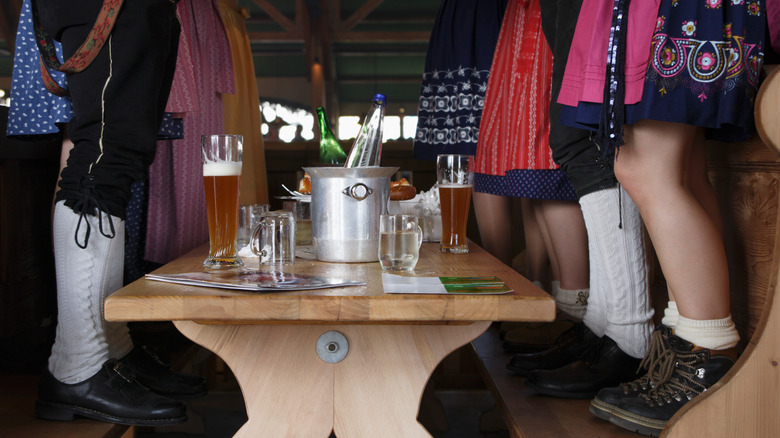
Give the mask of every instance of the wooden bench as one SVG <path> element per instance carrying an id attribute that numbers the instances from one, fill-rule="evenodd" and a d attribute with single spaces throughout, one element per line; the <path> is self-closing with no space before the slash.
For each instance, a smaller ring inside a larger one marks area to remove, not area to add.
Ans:
<path id="1" fill-rule="evenodd" d="M 780 300 L 776 299 L 780 269 L 780 223 L 778 219 L 780 188 L 780 70 L 771 68 L 769 75 L 760 89 L 756 104 L 756 118 L 759 135 L 739 145 L 713 142 L 708 144 L 708 160 L 711 180 L 718 196 L 726 231 L 726 243 L 731 281 L 732 315 L 742 337 L 739 347 L 742 354 L 734 368 L 715 386 L 687 405 L 671 419 L 661 436 L 666 438 L 715 437 L 780 437 Z M 521 378 L 510 373 L 505 366 L 511 356 L 502 351 L 497 331 L 493 328 L 472 343 L 481 364 L 481 371 L 496 400 L 512 437 L 538 438 L 543 437 L 624 437 L 637 435 L 595 418 L 588 411 L 590 400 L 567 400 L 541 396 L 525 388 Z M 654 262 L 652 272 L 654 290 L 665 289 L 660 270 Z M 665 304 L 665 293 L 656 301 L 657 317 Z"/>

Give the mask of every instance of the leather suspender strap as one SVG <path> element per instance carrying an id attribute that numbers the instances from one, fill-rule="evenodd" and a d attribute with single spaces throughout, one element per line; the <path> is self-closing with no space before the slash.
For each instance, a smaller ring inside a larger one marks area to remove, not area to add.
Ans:
<path id="1" fill-rule="evenodd" d="M 66 90 L 60 87 L 51 76 L 49 69 L 55 70 L 67 73 L 74 73 L 82 71 L 93 61 L 100 51 L 110 34 L 124 0 L 104 0 L 103 4 L 91 31 L 84 42 L 68 60 L 61 64 L 57 56 L 54 44 L 51 37 L 40 24 L 37 9 L 36 0 L 31 0 L 33 24 L 37 43 L 40 54 L 40 68 L 44 84 L 49 91 L 58 96 L 64 96 L 68 94 Z"/>

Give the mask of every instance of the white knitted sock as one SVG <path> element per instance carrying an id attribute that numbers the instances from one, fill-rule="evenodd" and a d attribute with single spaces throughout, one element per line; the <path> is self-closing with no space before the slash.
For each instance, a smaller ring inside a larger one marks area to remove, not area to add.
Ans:
<path id="1" fill-rule="evenodd" d="M 97 216 L 84 215 L 79 226 L 80 215 L 74 212 L 61 201 L 55 205 L 53 228 L 55 263 L 57 284 L 58 320 L 54 345 L 49 360 L 49 369 L 53 376 L 62 382 L 71 384 L 83 381 L 95 374 L 109 357 L 119 358 L 127 354 L 133 348 L 126 323 L 107 323 L 103 317 L 103 300 L 112 292 L 122 287 L 124 255 L 124 222 L 115 216 L 111 218 L 114 224 L 116 235 L 113 239 L 101 235 Z M 77 246 L 75 237 L 77 226 L 79 233 L 79 242 L 83 242 L 87 226 L 87 220 L 91 229 L 87 247 L 83 249 Z M 103 222 L 104 230 L 108 227 L 108 218 L 104 213 Z"/>
<path id="2" fill-rule="evenodd" d="M 686 318 L 680 315 L 678 318 L 678 324 L 674 331 L 676 335 L 696 345 L 696 346 L 713 350 L 722 350 L 735 347 L 739 341 L 740 337 L 730 315 L 722 319 L 706 320 L 695 320 Z"/>
<path id="3" fill-rule="evenodd" d="M 661 321 L 661 323 L 670 328 L 674 329 L 677 327 L 678 323 L 679 314 L 676 303 L 675 301 L 668 301 L 667 306 L 664 311 L 664 315 Z"/>
<path id="4" fill-rule="evenodd" d="M 590 290 L 586 312 L 583 318 L 583 322 L 596 336 L 601 337 L 605 336 L 607 321 L 607 294 L 604 288 L 606 285 L 604 281 L 600 280 L 604 274 L 601 264 L 601 257 L 593 257 L 597 250 L 596 243 L 597 239 L 588 238 L 589 264 L 589 282 Z"/>
<path id="5" fill-rule="evenodd" d="M 579 198 L 588 234 L 591 266 L 598 266 L 597 276 L 591 271 L 590 287 L 599 295 L 603 294 L 604 333 L 615 341 L 624 352 L 636 358 L 643 357 L 648 347 L 653 328 L 653 310 L 650 304 L 647 267 L 642 220 L 634 203 L 624 191 L 617 186 L 592 193 Z M 586 323 L 599 324 L 593 319 L 601 317 L 600 310 L 594 309 L 587 310 L 595 317 L 586 316 Z"/>
<path id="6" fill-rule="evenodd" d="M 582 320 L 587 308 L 588 302 L 589 289 L 576 289 L 572 290 L 559 288 L 556 300 L 557 309 L 563 313 L 568 318 L 578 322 Z"/>
<path id="7" fill-rule="evenodd" d="M 545 288 L 542 282 L 537 280 L 534 280 L 533 283 L 534 285 L 543 290 L 545 290 Z"/>

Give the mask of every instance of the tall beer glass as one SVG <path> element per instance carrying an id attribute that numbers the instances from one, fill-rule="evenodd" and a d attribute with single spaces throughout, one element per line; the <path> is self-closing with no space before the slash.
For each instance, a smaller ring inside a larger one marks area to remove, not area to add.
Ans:
<path id="1" fill-rule="evenodd" d="M 203 135 L 202 140 L 202 158 L 210 243 L 209 255 L 202 265 L 208 268 L 229 268 L 243 266 L 243 262 L 238 255 L 237 238 L 239 220 L 238 216 L 241 168 L 242 164 L 242 135 Z"/>
<path id="2" fill-rule="evenodd" d="M 441 206 L 442 224 L 442 236 L 439 248 L 440 252 L 451 253 L 469 253 L 466 234 L 474 177 L 474 156 L 466 155 L 449 154 L 437 156 L 437 176 Z"/>

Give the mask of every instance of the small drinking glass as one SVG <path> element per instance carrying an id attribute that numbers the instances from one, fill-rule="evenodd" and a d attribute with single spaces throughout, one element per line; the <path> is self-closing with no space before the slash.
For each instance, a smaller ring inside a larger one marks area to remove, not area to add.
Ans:
<path id="1" fill-rule="evenodd" d="M 295 234 L 296 245 L 312 245 L 312 231 L 311 208 L 311 202 L 295 201 L 285 201 L 282 208 L 286 211 L 292 212 L 296 223 L 296 236 Z"/>
<path id="2" fill-rule="evenodd" d="M 442 224 L 442 235 L 439 250 L 446 253 L 469 253 L 466 233 L 474 178 L 474 156 L 468 155 L 449 154 L 437 156 L 437 176 L 441 208 Z"/>
<path id="3" fill-rule="evenodd" d="M 414 215 L 380 215 L 380 238 L 378 252 L 380 264 L 384 271 L 413 271 L 419 259 L 419 250 L 422 243 L 423 235 L 422 229 L 418 224 L 418 218 Z"/>
<path id="4" fill-rule="evenodd" d="M 262 215 L 260 222 L 252 234 L 250 242 L 250 247 L 253 253 L 259 256 L 261 264 L 275 264 L 290 263 L 294 262 L 295 256 L 295 220 L 291 212 L 285 211 L 269 211 Z"/>

